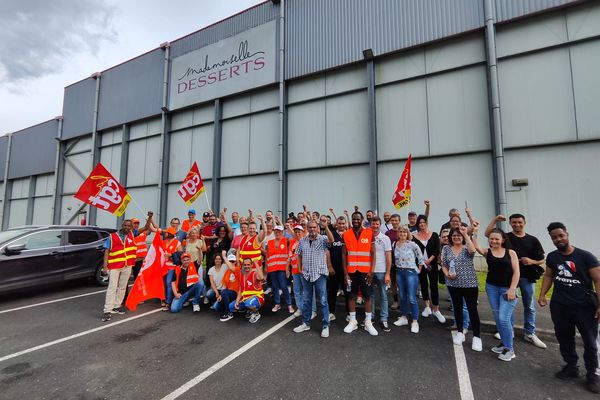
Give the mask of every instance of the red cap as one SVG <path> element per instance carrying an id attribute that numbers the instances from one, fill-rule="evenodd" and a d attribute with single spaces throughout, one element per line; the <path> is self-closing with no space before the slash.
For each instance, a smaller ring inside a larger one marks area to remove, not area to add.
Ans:
<path id="1" fill-rule="evenodd" d="M 191 259 L 191 255 L 188 253 L 183 253 L 181 256 L 182 261 L 184 257 L 185 259 L 186 257 Z"/>

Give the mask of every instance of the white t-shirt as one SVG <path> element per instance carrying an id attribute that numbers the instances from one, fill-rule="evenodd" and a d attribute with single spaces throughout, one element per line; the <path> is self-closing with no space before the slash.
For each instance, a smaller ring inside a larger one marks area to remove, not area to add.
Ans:
<path id="1" fill-rule="evenodd" d="M 222 265 L 219 271 L 218 272 L 214 266 L 209 269 L 208 274 L 209 276 L 213 276 L 214 283 L 218 290 L 222 290 L 223 286 L 222 281 L 226 271 L 229 269 L 226 265 Z"/>
<path id="2" fill-rule="evenodd" d="M 375 249 L 376 263 L 374 271 L 376 273 L 386 273 L 386 252 L 391 252 L 392 248 L 390 238 L 382 232 L 378 232 L 380 233 L 374 238 L 375 245 Z"/>

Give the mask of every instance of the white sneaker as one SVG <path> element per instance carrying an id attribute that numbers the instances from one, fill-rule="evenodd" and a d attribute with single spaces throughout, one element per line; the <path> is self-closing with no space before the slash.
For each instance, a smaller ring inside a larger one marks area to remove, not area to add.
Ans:
<path id="1" fill-rule="evenodd" d="M 294 332 L 299 333 L 310 330 L 310 327 L 304 323 L 302 323 L 302 324 L 298 326 L 293 329 Z"/>
<path id="2" fill-rule="evenodd" d="M 272 308 L 272 312 L 276 312 L 280 310 L 281 308 L 282 307 L 278 304 L 277 304 Z"/>
<path id="3" fill-rule="evenodd" d="M 261 317 L 261 314 L 257 312 L 255 313 L 253 313 L 249 319 L 249 322 L 252 324 L 256 323 Z"/>
<path id="4" fill-rule="evenodd" d="M 412 321 L 411 326 L 411 332 L 416 334 L 419 333 L 419 325 L 417 321 Z"/>
<path id="5" fill-rule="evenodd" d="M 324 327 L 322 330 L 321 335 L 322 338 L 328 338 L 329 336 L 329 329 L 328 327 Z"/>
<path id="6" fill-rule="evenodd" d="M 482 351 L 482 343 L 481 338 L 474 336 L 472 342 L 472 350 L 480 352 Z"/>
<path id="7" fill-rule="evenodd" d="M 302 315 L 302 311 L 299 309 L 295 311 L 293 315 L 295 317 L 301 317 Z"/>
<path id="8" fill-rule="evenodd" d="M 272 293 L 272 288 L 270 287 L 268 287 L 264 292 L 265 295 L 267 295 L 271 293 Z"/>
<path id="9" fill-rule="evenodd" d="M 331 313 L 329 315 L 329 321 L 333 321 L 337 319 L 336 318 L 335 314 Z"/>
<path id="10" fill-rule="evenodd" d="M 524 336 L 524 340 L 530 343 L 539 348 L 543 348 L 543 349 L 547 348 L 547 345 L 543 342 L 534 334 L 527 334 L 525 335 Z"/>
<path id="11" fill-rule="evenodd" d="M 499 332 L 497 332 L 494 334 L 494 338 L 498 340 L 501 340 L 501 336 L 500 336 Z"/>
<path id="12" fill-rule="evenodd" d="M 446 318 L 442 315 L 440 311 L 439 310 L 434 312 L 433 311 L 433 315 L 437 318 L 438 322 L 442 324 L 446 323 Z"/>
<path id="13" fill-rule="evenodd" d="M 347 315 L 346 318 L 346 322 L 350 322 L 350 315 Z"/>
<path id="14" fill-rule="evenodd" d="M 193 312 L 200 312 L 200 306 L 198 304 L 194 304 L 193 307 Z"/>
<path id="15" fill-rule="evenodd" d="M 358 323 L 355 319 L 354 321 L 350 321 L 344 329 L 344 332 L 349 334 L 358 329 Z"/>
<path id="16" fill-rule="evenodd" d="M 454 335 L 453 340 L 453 342 L 455 345 L 462 346 L 462 344 L 465 340 L 464 334 L 462 332 L 458 332 Z"/>
<path id="17" fill-rule="evenodd" d="M 205 304 L 209 304 L 210 301 L 209 300 L 207 297 L 204 297 L 203 303 Z"/>
<path id="18" fill-rule="evenodd" d="M 378 332 L 373 325 L 374 324 L 370 321 L 366 320 L 364 325 L 364 329 L 368 332 L 373 336 L 377 336 L 378 334 Z"/>
<path id="19" fill-rule="evenodd" d="M 408 321 L 406 317 L 404 316 L 402 316 L 392 323 L 396 326 L 404 326 L 408 325 Z"/>
<path id="20" fill-rule="evenodd" d="M 288 305 L 288 311 L 290 314 L 294 314 L 295 312 L 294 308 L 290 305 Z"/>
<path id="21" fill-rule="evenodd" d="M 421 316 L 426 318 L 430 316 L 432 313 L 431 308 L 429 307 L 425 307 L 422 312 L 421 315 Z"/>
<path id="22" fill-rule="evenodd" d="M 315 318 L 317 315 L 317 313 L 313 311 L 311 315 L 311 320 Z"/>

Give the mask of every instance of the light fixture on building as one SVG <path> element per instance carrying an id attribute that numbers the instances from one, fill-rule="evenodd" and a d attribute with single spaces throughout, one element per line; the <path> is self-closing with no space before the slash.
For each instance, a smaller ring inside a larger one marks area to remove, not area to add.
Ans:
<path id="1" fill-rule="evenodd" d="M 164 106 L 162 106 L 161 109 L 163 112 L 167 112 L 169 111 L 168 107 Z"/>
<path id="2" fill-rule="evenodd" d="M 374 54 L 371 48 L 362 51 L 363 57 L 365 61 L 369 61 L 374 59 Z"/>
<path id="3" fill-rule="evenodd" d="M 159 48 L 163 49 L 163 50 L 170 47 L 170 42 L 164 42 L 159 45 Z"/>
<path id="4" fill-rule="evenodd" d="M 91 73 L 91 78 L 96 79 L 100 78 L 101 76 L 101 72 L 96 72 L 92 74 Z"/>
<path id="5" fill-rule="evenodd" d="M 526 178 L 519 178 L 515 179 L 512 179 L 512 185 L 516 187 L 523 187 L 528 186 L 528 179 Z"/>

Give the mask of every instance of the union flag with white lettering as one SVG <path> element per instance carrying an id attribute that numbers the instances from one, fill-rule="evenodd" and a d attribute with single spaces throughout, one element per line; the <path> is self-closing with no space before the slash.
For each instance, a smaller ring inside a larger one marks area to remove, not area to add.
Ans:
<path id="1" fill-rule="evenodd" d="M 179 196 L 184 200 L 187 205 L 191 205 L 205 190 L 205 189 L 198 167 L 195 161 L 190 170 L 186 176 L 182 184 L 178 190 Z"/>
<path id="2" fill-rule="evenodd" d="M 392 198 L 392 201 L 396 209 L 399 209 L 409 204 L 411 199 L 411 164 L 412 156 L 410 153 L 407 160 L 403 171 L 400 178 L 396 189 Z"/>
<path id="3" fill-rule="evenodd" d="M 83 183 L 75 195 L 76 198 L 90 205 L 109 212 L 118 216 L 122 216 L 131 201 L 131 197 L 127 192 L 102 164 L 98 163 L 87 178 Z"/>

